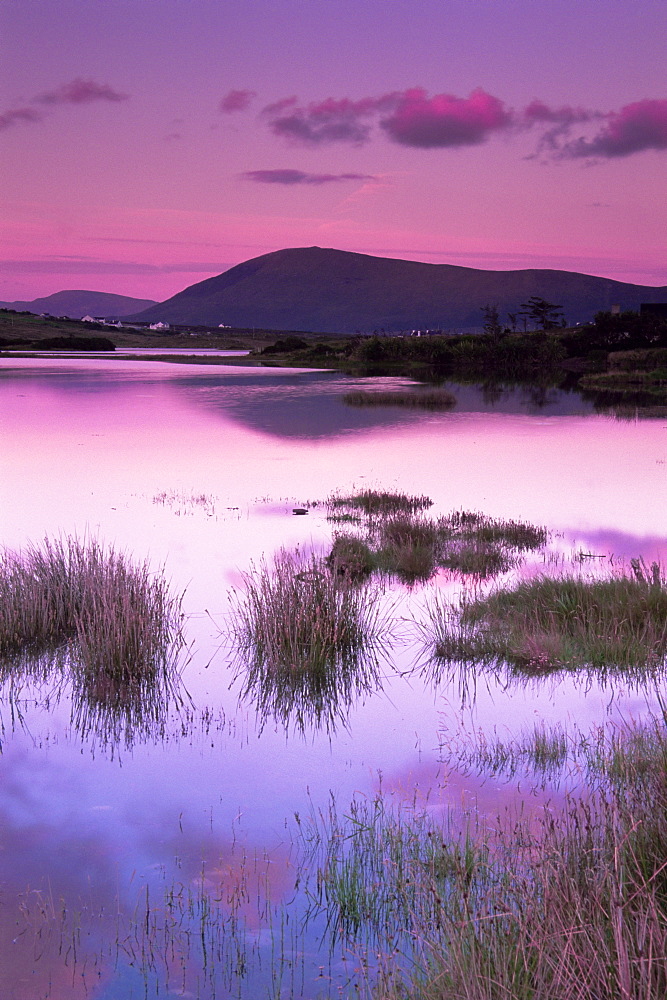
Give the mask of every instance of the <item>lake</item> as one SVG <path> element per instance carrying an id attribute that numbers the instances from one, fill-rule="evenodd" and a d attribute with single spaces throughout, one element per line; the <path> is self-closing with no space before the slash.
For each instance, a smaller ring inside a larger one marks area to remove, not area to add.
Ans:
<path id="1" fill-rule="evenodd" d="M 544 721 L 587 733 L 616 719 L 638 719 L 656 705 L 656 691 L 635 682 L 600 683 L 594 678 L 552 676 L 519 682 L 492 670 L 472 677 L 430 670 L 418 629 L 433 590 L 455 595 L 462 579 L 442 569 L 425 587 L 393 582 L 380 597 L 389 622 L 385 647 L 365 682 L 343 696 L 330 716 L 293 716 L 254 701 L 229 644 L 230 592 L 243 587 L 243 574 L 282 547 L 326 553 L 337 526 L 328 519 L 327 496 L 370 488 L 428 495 L 433 517 L 461 509 L 546 526 L 551 534 L 545 551 L 525 557 L 524 574 L 576 565 L 615 568 L 635 557 L 666 562 L 667 419 L 625 420 L 598 413 L 575 392 L 449 386 L 458 398 L 451 412 L 349 407 L 342 398 L 352 387 L 404 388 L 406 378 L 358 379 L 331 372 L 249 367 L 220 367 L 95 358 L 0 360 L 0 508 L 3 546 L 12 549 L 57 536 L 94 537 L 163 572 L 183 599 L 187 645 L 179 685 L 140 722 L 113 724 L 84 705 L 47 665 L 38 676 L 6 677 L 0 696 L 0 992 L 4 1000 L 259 997 L 359 996 L 373 966 L 369 943 L 337 940 L 300 872 L 307 854 L 294 821 L 381 791 L 396 802 L 422 802 L 429 811 L 487 818 L 517 806 L 540 811 L 559 791 L 537 788 L 517 793 L 517 784 L 453 765 L 450 750 L 479 737 L 513 739 Z"/>

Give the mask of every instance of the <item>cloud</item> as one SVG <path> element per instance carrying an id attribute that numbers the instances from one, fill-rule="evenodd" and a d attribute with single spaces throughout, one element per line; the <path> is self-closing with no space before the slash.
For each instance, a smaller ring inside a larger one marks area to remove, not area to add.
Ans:
<path id="1" fill-rule="evenodd" d="M 247 110 L 252 100 L 256 95 L 256 91 L 240 89 L 232 89 L 219 101 L 219 111 L 226 114 Z"/>
<path id="2" fill-rule="evenodd" d="M 312 103 L 305 107 L 297 107 L 296 98 L 287 98 L 268 106 L 263 110 L 270 120 L 270 127 L 274 134 L 303 144 L 316 145 L 329 142 L 348 142 L 359 145 L 370 138 L 370 124 L 368 120 L 395 101 L 395 95 L 385 95 L 379 98 L 365 98 L 355 101 L 348 98 L 328 98 L 320 102 Z M 288 114 L 282 113 L 289 110 Z"/>
<path id="3" fill-rule="evenodd" d="M 606 123 L 602 129 L 590 139 L 580 137 L 565 143 L 562 149 L 562 156 L 577 158 L 614 158 L 623 157 L 648 150 L 667 150 L 667 100 L 655 100 L 645 99 L 625 106 L 617 112 L 612 112 L 606 115 Z"/>
<path id="4" fill-rule="evenodd" d="M 374 120 L 381 118 L 380 124 L 390 138 L 401 144 L 424 148 L 472 145 L 482 142 L 494 131 L 508 127 L 513 122 L 513 115 L 499 99 L 478 88 L 466 99 L 442 93 L 429 98 L 424 88 L 413 88 L 408 90 L 354 100 L 347 98 L 330 98 L 300 107 L 295 97 L 286 98 L 266 107 L 263 112 L 269 119 L 269 126 L 274 134 L 295 142 L 311 145 L 333 142 L 363 143 L 369 141 Z"/>
<path id="5" fill-rule="evenodd" d="M 35 109 L 30 107 L 21 107 L 12 109 L 0 114 L 0 130 L 7 129 L 18 123 L 33 123 L 43 121 L 43 115 Z"/>
<path id="6" fill-rule="evenodd" d="M 513 122 L 513 113 L 507 109 L 502 101 L 479 88 L 475 89 L 467 99 L 448 94 L 439 94 L 429 98 L 424 88 L 413 88 L 402 93 L 394 112 L 381 122 L 382 127 L 395 142 L 421 148 L 434 148 L 476 145 L 486 140 L 492 132 L 508 128 Z"/>
<path id="7" fill-rule="evenodd" d="M 100 84 L 91 79 L 77 78 L 52 91 L 41 94 L 34 98 L 35 102 L 52 105 L 57 104 L 77 104 L 90 103 L 94 101 L 101 101 L 119 102 L 129 99 L 129 95 L 115 90 L 107 84 Z"/>
<path id="8" fill-rule="evenodd" d="M 430 96 L 422 87 L 358 99 L 330 97 L 322 101 L 301 105 L 296 96 L 285 97 L 265 107 L 262 112 L 273 134 L 294 143 L 313 146 L 339 142 L 359 145 L 370 141 L 374 126 L 379 125 L 389 139 L 399 144 L 421 149 L 450 148 L 480 145 L 495 133 L 533 129 L 537 132 L 537 152 L 525 157 L 531 159 L 543 153 L 548 159 L 622 157 L 650 149 L 667 150 L 667 101 L 646 99 L 627 105 L 617 112 L 606 112 L 573 105 L 551 106 L 536 97 L 521 112 L 508 108 L 502 100 L 478 87 L 466 97 L 443 93 Z M 258 179 L 267 183 L 310 183 L 302 179 Z"/>
<path id="9" fill-rule="evenodd" d="M 127 274 L 150 275 L 180 273 L 219 273 L 231 265 L 218 262 L 183 261 L 160 265 L 140 261 L 127 261 L 80 257 L 52 256 L 47 258 L 19 259 L 8 259 L 0 260 L 0 266 L 4 272 L 11 274 L 15 273 L 48 274 Z"/>
<path id="10" fill-rule="evenodd" d="M 377 179 L 375 175 L 355 173 L 332 174 L 328 173 L 319 174 L 315 173 L 308 173 L 294 169 L 271 169 L 247 171 L 239 175 L 241 179 L 245 179 L 258 183 L 279 184 L 291 186 L 300 184 L 313 185 L 320 185 L 334 182 L 347 181 L 373 181 Z"/>
<path id="11" fill-rule="evenodd" d="M 576 123 L 589 121 L 595 118 L 603 117 L 603 113 L 583 108 L 574 108 L 568 105 L 557 108 L 550 107 L 538 99 L 534 99 L 524 110 L 524 116 L 528 125 L 547 123 L 557 124 L 569 126 Z"/>

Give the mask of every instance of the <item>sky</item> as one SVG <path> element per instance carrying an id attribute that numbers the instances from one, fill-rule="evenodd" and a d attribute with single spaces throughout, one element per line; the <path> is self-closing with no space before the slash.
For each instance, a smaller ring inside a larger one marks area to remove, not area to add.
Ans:
<path id="1" fill-rule="evenodd" d="M 667 285 L 667 4 L 662 0 L 0 0 L 0 301 L 31 299 L 65 289 L 91 289 L 160 300 L 250 258 L 287 247 L 314 245 L 390 257 L 492 269 L 559 268 L 649 285 Z"/>

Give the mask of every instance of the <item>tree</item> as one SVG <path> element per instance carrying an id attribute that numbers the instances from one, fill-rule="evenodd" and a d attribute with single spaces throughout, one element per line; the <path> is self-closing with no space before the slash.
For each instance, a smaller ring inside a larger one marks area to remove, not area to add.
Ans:
<path id="1" fill-rule="evenodd" d="M 522 313 L 518 314 L 525 317 L 544 330 L 548 330 L 560 325 L 564 319 L 562 310 L 562 306 L 553 304 L 538 296 L 531 296 L 527 302 L 521 304 Z"/>
<path id="2" fill-rule="evenodd" d="M 502 333 L 502 327 L 500 323 L 499 307 L 495 304 L 492 305 L 488 304 L 480 308 L 484 315 L 484 323 L 483 328 L 485 333 L 493 335 L 498 335 Z"/>

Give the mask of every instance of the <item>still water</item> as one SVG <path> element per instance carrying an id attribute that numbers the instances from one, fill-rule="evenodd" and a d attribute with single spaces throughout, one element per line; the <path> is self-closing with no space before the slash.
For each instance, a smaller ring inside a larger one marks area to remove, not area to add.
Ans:
<path id="1" fill-rule="evenodd" d="M 385 597 L 393 633 L 371 687 L 341 706 L 337 726 L 298 725 L 259 711 L 243 688 L 226 639 L 230 590 L 242 586 L 242 573 L 283 546 L 326 552 L 334 531 L 322 502 L 331 493 L 373 488 L 431 496 L 434 516 L 462 509 L 548 526 L 550 543 L 526 572 L 565 565 L 581 551 L 596 566 L 616 566 L 634 556 L 667 562 L 667 420 L 619 420 L 595 413 L 575 392 L 512 390 L 492 394 L 472 386 L 453 386 L 458 404 L 448 413 L 349 407 L 342 396 L 369 381 L 325 372 L 96 359 L 0 361 L 0 520 L 3 546 L 13 549 L 48 536 L 95 537 L 164 572 L 177 592 L 184 592 L 188 649 L 182 665 L 182 686 L 145 726 L 110 729 L 84 713 L 47 668 L 38 679 L 6 680 L 0 694 L 0 994 L 4 1000 L 211 997 L 356 996 L 364 977 L 360 954 L 328 941 L 325 922 L 303 932 L 307 905 L 295 892 L 294 816 L 381 790 L 400 801 L 418 798 L 434 811 L 452 808 L 490 817 L 516 802 L 516 786 L 458 771 L 443 757 L 443 747 L 480 733 L 515 738 L 541 720 L 587 731 L 611 718 L 637 718 L 653 705 L 654 692 L 618 682 L 612 690 L 590 679 L 540 679 L 519 685 L 499 676 L 437 677 L 428 671 L 413 622 L 423 617 L 427 591 L 395 585 Z M 453 591 L 458 584 L 443 571 L 428 587 Z M 396 389 L 407 380 L 387 377 L 372 384 Z"/>

